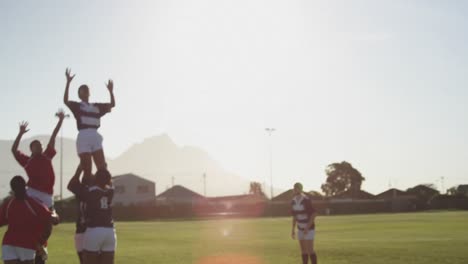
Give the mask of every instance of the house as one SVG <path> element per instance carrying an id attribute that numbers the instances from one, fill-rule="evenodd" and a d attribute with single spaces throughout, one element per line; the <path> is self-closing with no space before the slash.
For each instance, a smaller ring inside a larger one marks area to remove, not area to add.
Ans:
<path id="1" fill-rule="evenodd" d="M 407 192 L 399 190 L 395 188 L 391 188 L 391 189 L 385 191 L 375 196 L 376 199 L 390 200 L 393 199 L 400 197 L 408 196 L 409 195 Z"/>
<path id="2" fill-rule="evenodd" d="M 113 177 L 114 192 L 114 196 L 113 201 L 114 205 L 122 205 L 126 206 L 131 205 L 153 203 L 155 200 L 155 193 L 156 191 L 154 182 L 130 173 Z"/>
<path id="3" fill-rule="evenodd" d="M 417 186 L 410 188 L 407 191 L 407 193 L 414 195 L 415 195 L 419 198 L 427 201 L 433 197 L 439 194 L 439 191 L 438 191 L 430 186 L 426 185 L 417 185 Z"/>
<path id="4" fill-rule="evenodd" d="M 159 203 L 176 204 L 193 204 L 198 203 L 203 200 L 205 199 L 205 197 L 195 192 L 184 187 L 179 185 L 175 185 L 157 196 L 155 200 Z"/>
<path id="5" fill-rule="evenodd" d="M 276 196 L 271 199 L 274 202 L 290 202 L 294 196 L 293 190 L 291 189 L 290 189 Z"/>
<path id="6" fill-rule="evenodd" d="M 332 200 L 371 200 L 375 198 L 375 195 L 372 194 L 362 190 L 352 190 L 350 189 L 348 190 L 332 197 Z"/>
<path id="7" fill-rule="evenodd" d="M 293 199 L 294 195 L 293 189 L 290 189 L 276 196 L 271 200 L 274 202 L 289 202 Z M 311 191 L 307 193 L 306 194 L 313 200 L 323 200 L 323 197 L 319 192 L 315 191 Z"/>
<path id="8" fill-rule="evenodd" d="M 211 197 L 206 199 L 204 206 L 199 208 L 198 211 L 207 216 L 227 217 L 232 216 L 247 216 L 254 217 L 262 215 L 265 209 L 268 200 L 265 195 L 249 194 L 243 195 L 235 195 L 229 196 Z"/>
<path id="9" fill-rule="evenodd" d="M 262 203 L 266 202 L 267 198 L 263 195 L 247 194 L 245 195 L 237 195 L 227 196 L 213 197 L 207 198 L 207 202 L 211 204 L 218 204 L 223 205 L 226 209 L 230 209 L 231 208 L 235 205 L 246 205 L 258 203 Z"/>

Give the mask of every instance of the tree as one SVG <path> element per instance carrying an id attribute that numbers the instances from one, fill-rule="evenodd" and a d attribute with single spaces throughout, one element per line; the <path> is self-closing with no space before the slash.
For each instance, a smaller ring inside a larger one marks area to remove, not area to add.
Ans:
<path id="1" fill-rule="evenodd" d="M 453 195 L 451 196 L 457 195 L 457 186 L 453 186 L 455 187 L 452 187 L 448 189 L 447 188 L 447 192 L 449 195 Z"/>
<path id="2" fill-rule="evenodd" d="M 262 189 L 262 185 L 258 182 L 250 182 L 250 185 L 249 194 L 261 196 L 265 196 L 265 195 Z"/>
<path id="3" fill-rule="evenodd" d="M 448 189 L 447 192 L 449 195 L 456 196 L 468 196 L 468 185 L 459 185 Z"/>
<path id="4" fill-rule="evenodd" d="M 351 191 L 357 193 L 361 188 L 362 183 L 365 179 L 359 171 L 353 167 L 350 163 L 344 161 L 340 163 L 333 163 L 327 166 L 325 171 L 327 176 L 326 183 L 321 186 L 322 190 L 326 196 L 332 196 L 340 194 L 347 191 Z"/>
<path id="5" fill-rule="evenodd" d="M 414 195 L 420 199 L 422 201 L 427 202 L 434 197 L 434 196 L 439 195 L 439 191 L 437 191 L 435 185 L 431 184 L 421 184 L 414 187 L 407 189 L 407 193 L 410 194 Z"/>

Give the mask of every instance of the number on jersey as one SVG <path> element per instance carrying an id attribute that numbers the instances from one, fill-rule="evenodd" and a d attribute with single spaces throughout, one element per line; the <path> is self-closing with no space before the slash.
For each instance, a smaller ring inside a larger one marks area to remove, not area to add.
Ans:
<path id="1" fill-rule="evenodd" d="M 101 203 L 101 209 L 108 209 L 108 198 L 106 197 L 102 197 L 100 201 Z"/>

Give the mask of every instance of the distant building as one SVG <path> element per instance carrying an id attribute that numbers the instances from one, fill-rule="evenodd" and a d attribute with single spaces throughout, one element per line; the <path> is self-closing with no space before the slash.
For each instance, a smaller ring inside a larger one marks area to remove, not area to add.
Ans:
<path id="1" fill-rule="evenodd" d="M 271 199 L 274 202 L 287 202 L 291 201 L 294 196 L 294 193 L 292 189 L 285 191 L 282 193 L 276 196 Z"/>
<path id="2" fill-rule="evenodd" d="M 292 189 L 290 189 L 276 196 L 271 200 L 274 202 L 289 202 L 293 199 L 294 195 L 294 193 Z M 313 200 L 323 200 L 324 198 L 319 192 L 315 191 L 311 191 L 307 193 L 306 194 Z"/>
<path id="3" fill-rule="evenodd" d="M 380 199 L 389 200 L 394 199 L 398 197 L 402 197 L 410 195 L 407 192 L 403 191 L 393 188 L 390 189 L 385 191 L 375 196 L 376 199 Z"/>
<path id="4" fill-rule="evenodd" d="M 265 195 L 251 194 L 244 195 L 234 195 L 230 196 L 210 197 L 205 200 L 204 207 L 200 207 L 199 212 L 207 216 L 220 216 L 224 217 L 237 216 L 259 216 L 263 214 L 266 205 L 268 200 Z"/>
<path id="5" fill-rule="evenodd" d="M 247 194 L 245 195 L 236 195 L 228 196 L 212 197 L 206 198 L 207 202 L 211 203 L 212 204 L 219 204 L 224 205 L 225 209 L 229 209 L 235 205 L 242 205 L 258 203 L 265 202 L 267 201 L 267 198 L 263 195 Z"/>
<path id="6" fill-rule="evenodd" d="M 431 199 L 433 197 L 439 194 L 439 191 L 429 186 L 425 185 L 417 185 L 417 186 L 410 188 L 407 191 L 407 193 L 414 195 L 415 195 L 419 198 L 427 201 Z"/>
<path id="7" fill-rule="evenodd" d="M 371 200 L 375 198 L 375 195 L 372 194 L 362 190 L 351 190 L 351 189 L 339 194 L 332 197 L 332 200 Z"/>
<path id="8" fill-rule="evenodd" d="M 155 187 L 155 183 L 151 181 L 133 174 L 126 174 L 113 177 L 114 193 L 114 197 L 113 201 L 114 205 L 135 205 L 139 204 L 152 203 L 155 201 L 155 194 L 156 190 Z"/>
<path id="9" fill-rule="evenodd" d="M 159 203 L 178 204 L 193 204 L 198 203 L 203 200 L 205 199 L 205 197 L 195 192 L 184 187 L 179 185 L 176 185 L 160 194 L 156 197 L 156 201 Z"/>

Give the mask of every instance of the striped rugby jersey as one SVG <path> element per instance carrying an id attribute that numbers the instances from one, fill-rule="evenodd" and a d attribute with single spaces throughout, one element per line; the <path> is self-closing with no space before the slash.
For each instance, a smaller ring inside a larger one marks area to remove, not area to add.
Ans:
<path id="1" fill-rule="evenodd" d="M 300 230 L 304 230 L 308 225 L 310 221 L 311 216 L 315 213 L 315 210 L 312 205 L 310 198 L 306 196 L 302 195 L 300 196 L 296 196 L 292 199 L 291 204 L 291 212 L 293 216 L 296 221 L 298 229 Z M 315 224 L 313 224 L 310 228 L 310 230 L 314 230 L 315 228 Z"/>
<path id="2" fill-rule="evenodd" d="M 69 101 L 67 105 L 73 114 L 77 122 L 78 130 L 88 129 L 89 128 L 98 129 L 100 126 L 100 118 L 111 111 L 111 105 L 107 103 L 87 103 L 83 101 L 79 102 Z"/>
<path id="3" fill-rule="evenodd" d="M 88 187 L 79 182 L 75 182 L 70 186 L 70 190 L 76 195 L 78 200 L 85 203 L 84 215 L 85 223 L 85 227 L 114 227 L 112 212 L 112 206 L 111 206 L 114 193 L 114 189 L 112 187 L 103 189 L 97 186 L 92 186 Z"/>

